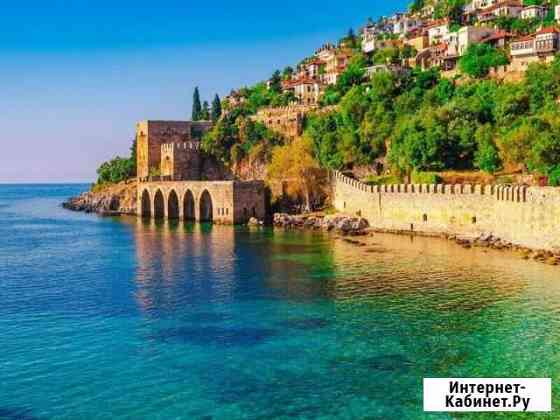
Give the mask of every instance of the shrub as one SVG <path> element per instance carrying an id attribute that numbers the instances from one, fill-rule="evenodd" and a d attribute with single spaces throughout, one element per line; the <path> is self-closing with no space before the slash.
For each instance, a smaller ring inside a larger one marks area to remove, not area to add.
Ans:
<path id="1" fill-rule="evenodd" d="M 560 186 L 560 165 L 557 165 L 549 172 L 548 177 L 549 181 L 549 185 L 554 186 Z"/>
<path id="2" fill-rule="evenodd" d="M 437 173 L 433 172 L 427 172 L 413 171 L 411 175 L 411 182 L 415 184 L 438 184 L 442 182 L 442 178 Z"/>
<path id="3" fill-rule="evenodd" d="M 368 185 L 381 185 L 400 184 L 404 181 L 399 177 L 395 175 L 387 175 L 377 176 L 371 175 L 367 177 L 366 177 L 364 181 L 363 182 Z"/>

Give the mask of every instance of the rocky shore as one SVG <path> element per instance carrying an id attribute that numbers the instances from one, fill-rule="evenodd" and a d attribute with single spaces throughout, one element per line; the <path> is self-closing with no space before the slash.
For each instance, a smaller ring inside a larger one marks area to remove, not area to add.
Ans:
<path id="1" fill-rule="evenodd" d="M 329 231 L 335 231 L 340 234 L 353 236 L 366 235 L 369 224 L 365 218 L 339 215 L 291 215 L 283 213 L 276 213 L 273 218 L 273 223 L 275 227 L 280 227 L 288 229 L 309 229 Z"/>
<path id="2" fill-rule="evenodd" d="M 384 233 L 439 237 L 452 241 L 466 249 L 477 248 L 483 248 L 518 253 L 523 259 L 532 260 L 551 265 L 560 265 L 560 249 L 556 251 L 537 250 L 519 246 L 487 233 L 472 237 L 447 234 L 425 234 L 418 232 L 402 231 L 370 228 L 368 221 L 364 218 L 341 215 L 293 215 L 278 213 L 273 216 L 273 223 L 275 227 L 290 229 L 306 229 L 328 231 L 332 231 L 344 236 L 358 236 L 373 235 L 377 233 Z M 347 238 L 343 240 L 358 246 L 365 246 L 364 241 Z"/>
<path id="3" fill-rule="evenodd" d="M 133 182 L 123 182 L 95 191 L 91 191 L 85 192 L 76 197 L 70 198 L 61 205 L 68 210 L 90 213 L 95 213 L 106 216 L 121 215 L 129 214 L 132 215 L 136 214 L 136 184 Z"/>
<path id="4" fill-rule="evenodd" d="M 496 237 L 490 234 L 482 234 L 474 238 L 462 237 L 448 234 L 447 239 L 452 240 L 461 246 L 467 249 L 475 247 L 482 248 L 488 248 L 498 250 L 506 250 L 515 252 L 521 254 L 523 259 L 530 259 L 552 265 L 560 265 L 560 250 L 553 251 L 539 250 L 535 250 L 520 246 Z"/>
<path id="5" fill-rule="evenodd" d="M 560 249 L 556 250 L 543 250 L 533 249 L 514 244 L 510 242 L 497 237 L 489 233 L 484 233 L 477 236 L 465 236 L 450 234 L 433 234 L 417 232 L 381 229 L 369 229 L 373 233 L 383 233 L 400 234 L 416 236 L 420 236 L 439 237 L 454 242 L 465 249 L 478 248 L 483 248 L 496 250 L 513 252 L 521 256 L 521 258 L 528 260 L 532 260 L 551 265 L 560 265 Z"/>

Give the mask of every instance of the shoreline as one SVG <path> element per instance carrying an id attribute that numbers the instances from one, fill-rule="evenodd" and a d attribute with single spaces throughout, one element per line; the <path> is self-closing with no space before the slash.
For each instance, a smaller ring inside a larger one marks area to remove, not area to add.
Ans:
<path id="1" fill-rule="evenodd" d="M 366 246 L 367 244 L 351 237 L 356 236 L 375 236 L 375 234 L 389 234 L 401 236 L 435 238 L 453 242 L 465 249 L 471 249 L 475 248 L 509 252 L 520 255 L 521 259 L 528 260 L 533 260 L 547 265 L 560 266 L 560 251 L 556 252 L 548 250 L 530 248 L 514 244 L 489 234 L 483 234 L 476 236 L 469 236 L 447 233 L 440 233 L 392 229 L 378 228 L 369 226 L 359 229 L 345 231 L 336 227 L 324 229 L 325 223 L 319 220 L 345 220 L 354 221 L 363 219 L 342 214 L 337 214 L 329 216 L 311 215 L 303 215 L 289 216 L 293 223 L 274 223 L 274 227 L 292 230 L 320 230 L 338 233 L 343 241 L 359 246 Z M 327 226 L 333 225 L 327 222 Z"/>
<path id="2" fill-rule="evenodd" d="M 359 216 L 353 216 L 343 213 L 336 213 L 329 215 L 318 213 L 291 215 L 284 213 L 274 213 L 272 219 L 272 224 L 257 220 L 251 220 L 246 225 L 251 227 L 270 226 L 277 228 L 295 230 L 311 230 L 337 233 L 348 242 L 361 246 L 361 242 L 348 237 L 371 236 L 376 233 L 382 233 L 409 236 L 430 237 L 443 239 L 454 242 L 465 249 L 476 248 L 484 248 L 502 251 L 508 251 L 518 255 L 525 260 L 533 260 L 546 264 L 556 266 L 560 265 L 560 250 L 556 251 L 529 247 L 516 244 L 489 233 L 468 235 L 446 232 L 426 232 L 419 230 L 394 229 L 371 226 L 367 219 Z M 128 216 L 137 216 L 135 201 L 135 183 L 125 183 L 116 185 L 105 190 L 96 192 L 89 191 L 83 193 L 76 197 L 71 197 L 62 203 L 62 207 L 68 210 L 73 211 L 98 214 L 103 217 Z"/>

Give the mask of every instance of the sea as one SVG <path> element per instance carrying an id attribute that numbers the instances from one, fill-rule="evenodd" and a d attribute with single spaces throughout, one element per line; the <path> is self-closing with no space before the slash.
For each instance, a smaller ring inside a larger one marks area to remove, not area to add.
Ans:
<path id="1" fill-rule="evenodd" d="M 442 239 L 377 234 L 360 239 L 362 246 L 326 233 L 143 220 L 135 217 L 107 217 L 67 211 L 60 206 L 65 199 L 88 189 L 87 185 L 0 185 L 0 420 L 113 419 L 354 419 L 560 418 L 560 268 L 524 260 L 512 253 L 480 249 L 466 249 Z M 514 378 L 552 378 L 554 412 L 537 414 L 487 413 L 423 413 L 423 379 L 447 377 Z"/>

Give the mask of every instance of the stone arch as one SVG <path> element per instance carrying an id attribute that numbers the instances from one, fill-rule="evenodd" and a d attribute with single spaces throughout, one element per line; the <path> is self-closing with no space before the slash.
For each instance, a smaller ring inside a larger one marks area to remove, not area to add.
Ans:
<path id="1" fill-rule="evenodd" d="M 151 217 L 151 201 L 149 192 L 146 188 L 142 193 L 141 198 L 141 213 L 142 217 Z"/>
<path id="2" fill-rule="evenodd" d="M 204 190 L 200 196 L 199 201 L 199 222 L 211 222 L 213 219 L 213 205 L 212 198 L 210 194 L 207 190 Z"/>
<path id="3" fill-rule="evenodd" d="M 178 196 L 175 190 L 171 190 L 168 196 L 168 202 L 167 200 L 168 207 L 167 218 L 170 219 L 178 219 L 179 217 L 179 201 Z"/>
<path id="4" fill-rule="evenodd" d="M 165 216 L 165 212 L 164 207 L 165 205 L 164 196 L 161 190 L 159 189 L 158 189 L 154 197 L 154 212 L 153 217 L 157 219 L 160 218 L 164 218 Z"/>
<path id="5" fill-rule="evenodd" d="M 184 219 L 190 221 L 194 221 L 195 219 L 195 203 L 194 196 L 191 190 L 187 190 L 184 195 L 183 201 Z"/>

